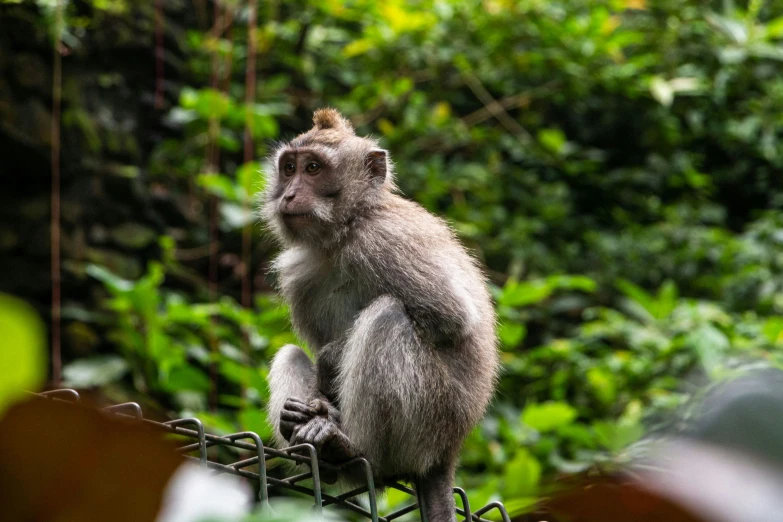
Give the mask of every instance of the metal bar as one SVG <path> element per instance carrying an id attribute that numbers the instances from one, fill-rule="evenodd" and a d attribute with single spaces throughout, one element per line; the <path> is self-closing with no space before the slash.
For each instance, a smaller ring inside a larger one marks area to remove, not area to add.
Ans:
<path id="1" fill-rule="evenodd" d="M 199 419 L 193 418 L 186 418 L 166 422 L 161 424 L 175 429 L 183 425 L 192 425 L 196 427 L 196 431 L 199 442 L 200 463 L 202 467 L 207 467 L 207 451 L 205 431 L 203 425 Z"/>
<path id="2" fill-rule="evenodd" d="M 465 521 L 471 521 L 471 514 L 469 501 L 466 493 L 463 488 L 455 487 L 453 489 L 453 493 L 456 493 L 461 498 L 463 509 L 461 514 L 464 516 Z"/>
<path id="3" fill-rule="evenodd" d="M 366 486 L 363 486 L 341 494 L 336 497 L 336 499 L 341 500 L 347 500 L 353 497 L 367 492 Z M 324 507 L 325 507 L 334 503 L 330 500 L 324 500 Z"/>
<path id="4" fill-rule="evenodd" d="M 510 522 L 510 519 L 504 506 L 500 501 L 496 501 L 488 504 L 477 510 L 473 515 L 473 520 L 480 521 L 485 519 L 481 519 L 481 515 L 485 514 L 493 509 L 496 509 L 500 512 L 503 522 Z"/>
<path id="5" fill-rule="evenodd" d="M 403 485 L 399 483 L 392 483 L 392 484 L 385 485 L 390 488 L 396 489 L 402 492 L 404 492 L 412 496 L 416 496 L 416 494 L 415 490 L 409 487 Z"/>
<path id="6" fill-rule="evenodd" d="M 472 522 L 495 522 L 495 521 L 479 517 L 477 517 L 474 513 L 471 517 Z M 460 516 L 464 516 L 465 515 L 465 511 L 461 508 L 456 508 L 456 514 Z"/>
<path id="7" fill-rule="evenodd" d="M 138 420 L 142 420 L 143 418 L 142 410 L 139 404 L 135 402 L 128 402 L 103 408 L 102 411 L 109 413 L 120 413 L 124 410 L 130 410 L 134 418 Z"/>
<path id="8" fill-rule="evenodd" d="M 369 511 L 356 504 L 345 499 L 323 493 L 324 505 L 333 505 L 345 508 L 370 519 L 372 515 Z M 207 465 L 208 469 L 238 476 L 249 479 L 258 480 L 258 474 L 244 470 L 233 468 L 233 466 L 208 461 Z M 314 490 L 300 485 L 288 483 L 285 480 L 268 477 L 268 487 L 278 487 L 306 495 L 310 497 L 314 497 Z M 196 457 L 184 456 L 186 460 L 198 461 Z M 388 522 L 388 519 L 379 516 L 378 522 Z"/>
<path id="9" fill-rule="evenodd" d="M 264 447 L 265 459 L 280 458 L 287 460 L 294 461 L 301 464 L 309 464 L 312 459 L 299 455 L 293 455 L 286 452 L 291 449 L 279 450 L 268 447 Z M 231 442 L 224 438 L 209 434 L 205 434 L 207 447 L 218 445 L 229 446 L 241 449 L 254 450 L 255 448 L 252 444 L 236 441 Z M 145 419 L 145 422 L 162 427 L 176 434 L 194 438 L 198 438 L 197 432 L 178 427 L 174 430 L 169 428 L 167 425 Z M 320 462 L 320 467 L 337 472 L 342 468 L 324 462 Z M 198 447 L 196 443 L 179 448 L 179 451 L 184 452 L 195 451 Z M 248 460 L 247 465 L 255 463 Z"/>
<path id="10" fill-rule="evenodd" d="M 369 463 L 366 459 L 362 458 L 356 462 L 364 468 L 365 476 L 368 492 L 368 501 L 369 499 L 371 518 L 372 522 L 378 522 L 378 516 L 376 492 L 374 483 L 374 479 L 371 467 Z"/>
<path id="11" fill-rule="evenodd" d="M 385 518 L 390 521 L 393 520 L 418 509 L 418 504 L 414 503 L 391 513 L 385 516 Z"/>
<path id="12" fill-rule="evenodd" d="M 321 484 L 319 470 L 319 463 L 316 450 L 311 444 L 302 444 L 286 448 L 285 452 L 306 451 L 310 457 L 310 464 L 313 482 L 313 487 L 314 505 L 316 513 L 320 516 L 322 513 L 322 497 Z"/>
<path id="13" fill-rule="evenodd" d="M 230 465 L 235 468 L 239 469 L 240 468 L 244 468 L 258 463 L 260 459 L 257 457 L 250 458 L 235 462 Z M 267 460 L 263 458 L 264 462 Z"/>
<path id="14" fill-rule="evenodd" d="M 81 398 L 78 392 L 72 389 L 57 389 L 38 393 L 38 395 L 48 398 L 70 402 L 79 403 L 81 402 Z M 65 398 L 60 397 L 62 395 L 69 397 Z"/>
<path id="15" fill-rule="evenodd" d="M 216 473 L 226 473 L 258 481 L 258 497 L 263 506 L 268 506 L 270 487 L 278 487 L 313 498 L 315 511 L 320 515 L 324 506 L 335 506 L 349 510 L 375 522 L 391 522 L 418 509 L 422 522 L 427 522 L 425 504 L 419 494 L 422 490 L 420 481 L 416 481 L 412 488 L 398 482 L 381 485 L 414 496 L 417 502 L 398 509 L 385 516 L 378 514 L 376 484 L 370 463 L 365 458 L 356 458 L 337 466 L 318 460 L 316 450 L 312 445 L 304 444 L 280 450 L 266 447 L 256 433 L 247 431 L 221 436 L 205 433 L 203 423 L 197 418 L 178 419 L 161 423 L 144 418 L 141 406 L 133 401 L 104 408 L 103 411 L 114 416 L 138 420 L 172 434 L 195 440 L 191 443 L 186 441 L 176 450 L 182 453 L 200 452 L 198 457 L 184 455 L 185 459 L 199 462 L 202 467 Z M 361 466 L 365 484 L 337 496 L 323 493 L 320 477 L 320 467 L 341 474 L 357 466 Z M 460 498 L 463 507 L 454 509 L 465 522 L 491 522 L 481 516 L 495 509 L 499 512 L 503 522 L 511 522 L 502 502 L 492 502 L 472 513 L 466 491 L 456 486 L 452 492 Z M 281 479 L 267 476 L 266 460 L 277 458 L 311 467 L 309 472 L 300 473 Z M 220 446 L 240 450 L 252 451 L 255 456 L 227 464 L 209 461 L 207 450 L 213 446 Z M 76 390 L 62 389 L 35 394 L 50 400 L 61 402 L 78 403 L 81 399 Z M 370 509 L 365 508 L 352 499 L 366 492 Z M 312 489 L 298 483 L 312 478 Z M 243 468 L 258 464 L 258 474 Z"/>
<path id="16" fill-rule="evenodd" d="M 286 478 L 285 481 L 286 482 L 294 484 L 301 481 L 308 479 L 312 477 L 312 473 L 310 472 L 305 472 L 307 473 L 303 473 Z"/>
<path id="17" fill-rule="evenodd" d="M 420 514 L 420 518 L 422 522 L 428 522 L 427 517 L 425 512 L 426 510 L 426 506 L 422 498 L 421 493 L 422 491 L 421 482 L 418 478 L 414 483 L 417 502 L 417 506 L 419 509 Z"/>
<path id="18" fill-rule="evenodd" d="M 367 518 L 371 518 L 371 513 L 355 503 L 345 500 L 341 500 L 338 498 L 327 494 L 323 494 L 324 501 L 324 505 L 336 505 L 360 514 Z M 304 494 L 308 496 L 314 496 L 314 490 L 305 487 L 285 482 L 279 479 L 275 479 L 270 477 L 269 480 L 271 486 L 277 486 Z M 379 522 L 388 522 L 383 518 L 379 518 Z"/>
<path id="19" fill-rule="evenodd" d="M 225 438 L 233 442 L 242 439 L 252 439 L 256 447 L 259 473 L 259 500 L 266 508 L 268 505 L 268 497 L 266 469 L 266 461 L 263 457 L 265 448 L 260 438 L 256 433 L 247 431 L 226 436 Z"/>

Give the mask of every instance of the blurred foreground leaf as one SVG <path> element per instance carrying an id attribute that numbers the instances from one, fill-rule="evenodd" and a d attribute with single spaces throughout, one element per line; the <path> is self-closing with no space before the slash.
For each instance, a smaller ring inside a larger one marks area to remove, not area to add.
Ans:
<path id="1" fill-rule="evenodd" d="M 10 404 L 23 395 L 25 391 L 37 390 L 43 382 L 46 374 L 44 348 L 44 325 L 31 307 L 22 301 L 4 294 L 0 294 L 0 335 L 2 339 L 0 346 L 0 368 L 3 368 L 0 380 L 0 416 Z"/>
<path id="2" fill-rule="evenodd" d="M 3 520 L 49 522 L 99 521 L 134 522 L 154 520 L 160 508 L 164 487 L 174 471 L 182 462 L 171 443 L 164 443 L 162 435 L 145 426 L 131 421 L 125 422 L 79 406 L 41 399 L 32 399 L 12 407 L 0 423 L 0 483 L 0 502 Z"/>
<path id="3" fill-rule="evenodd" d="M 615 481 L 611 479 L 599 479 L 585 482 L 557 495 L 547 503 L 547 509 L 559 517 L 570 522 L 706 522 L 672 501 L 633 483 Z"/>

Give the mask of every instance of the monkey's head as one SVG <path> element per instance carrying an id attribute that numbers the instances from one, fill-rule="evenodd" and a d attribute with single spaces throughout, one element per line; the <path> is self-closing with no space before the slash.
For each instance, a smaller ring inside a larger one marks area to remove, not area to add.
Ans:
<path id="1" fill-rule="evenodd" d="M 386 151 L 379 148 L 376 140 L 356 135 L 351 124 L 335 110 L 326 108 L 316 111 L 313 118 L 313 128 L 278 147 L 268 160 L 266 186 L 262 198 L 262 216 L 276 235 L 286 242 L 306 242 L 316 244 L 327 244 L 341 237 L 355 218 L 370 210 L 382 200 L 383 196 L 394 188 L 391 165 Z"/>

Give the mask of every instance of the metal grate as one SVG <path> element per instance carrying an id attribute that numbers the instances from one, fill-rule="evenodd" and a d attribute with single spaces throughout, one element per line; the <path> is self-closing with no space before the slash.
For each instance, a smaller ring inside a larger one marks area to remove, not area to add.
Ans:
<path id="1" fill-rule="evenodd" d="M 411 503 L 385 515 L 380 515 L 377 508 L 376 486 L 370 464 L 365 458 L 357 458 L 337 466 L 318 460 L 315 448 L 307 443 L 280 450 L 266 447 L 255 432 L 242 432 L 221 436 L 206 433 L 202 422 L 196 418 L 183 418 L 161 423 L 144 418 L 139 403 L 130 402 L 103 408 L 104 412 L 125 418 L 129 417 L 167 432 L 190 439 L 177 449 L 187 459 L 195 461 L 205 468 L 246 478 L 258 484 L 258 498 L 262 504 L 267 504 L 270 488 L 298 492 L 314 499 L 314 509 L 319 515 L 325 506 L 336 506 L 358 514 L 374 522 L 390 522 L 418 509 L 416 490 L 397 482 L 382 485 L 411 495 Z M 339 474 L 351 469 L 353 479 L 361 472 L 365 484 L 337 496 L 323 492 L 320 475 L 322 469 Z M 461 488 L 455 487 L 454 492 L 460 499 L 462 507 L 457 507 L 456 512 L 464 521 L 491 522 L 482 516 L 496 509 L 504 522 L 511 522 L 502 502 L 492 502 L 473 512 L 470 507 L 466 492 Z M 310 466 L 310 471 L 283 478 L 267 477 L 267 460 L 280 459 Z M 228 464 L 209 461 L 207 450 L 212 445 L 252 451 L 255 456 Z M 71 389 L 58 389 L 37 394 L 45 398 L 77 403 L 81 400 L 78 392 Z M 356 498 L 366 494 L 368 509 L 356 502 Z M 258 472 L 248 471 L 247 467 L 258 465 Z M 301 483 L 312 479 L 312 486 Z M 421 520 L 427 522 L 422 513 Z"/>

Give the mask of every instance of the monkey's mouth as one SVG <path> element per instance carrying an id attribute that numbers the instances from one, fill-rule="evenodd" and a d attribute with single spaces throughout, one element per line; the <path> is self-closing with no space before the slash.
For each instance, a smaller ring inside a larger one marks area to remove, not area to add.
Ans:
<path id="1" fill-rule="evenodd" d="M 311 212 L 281 212 L 281 215 L 284 221 L 288 222 L 309 221 L 314 219 L 315 215 Z"/>

